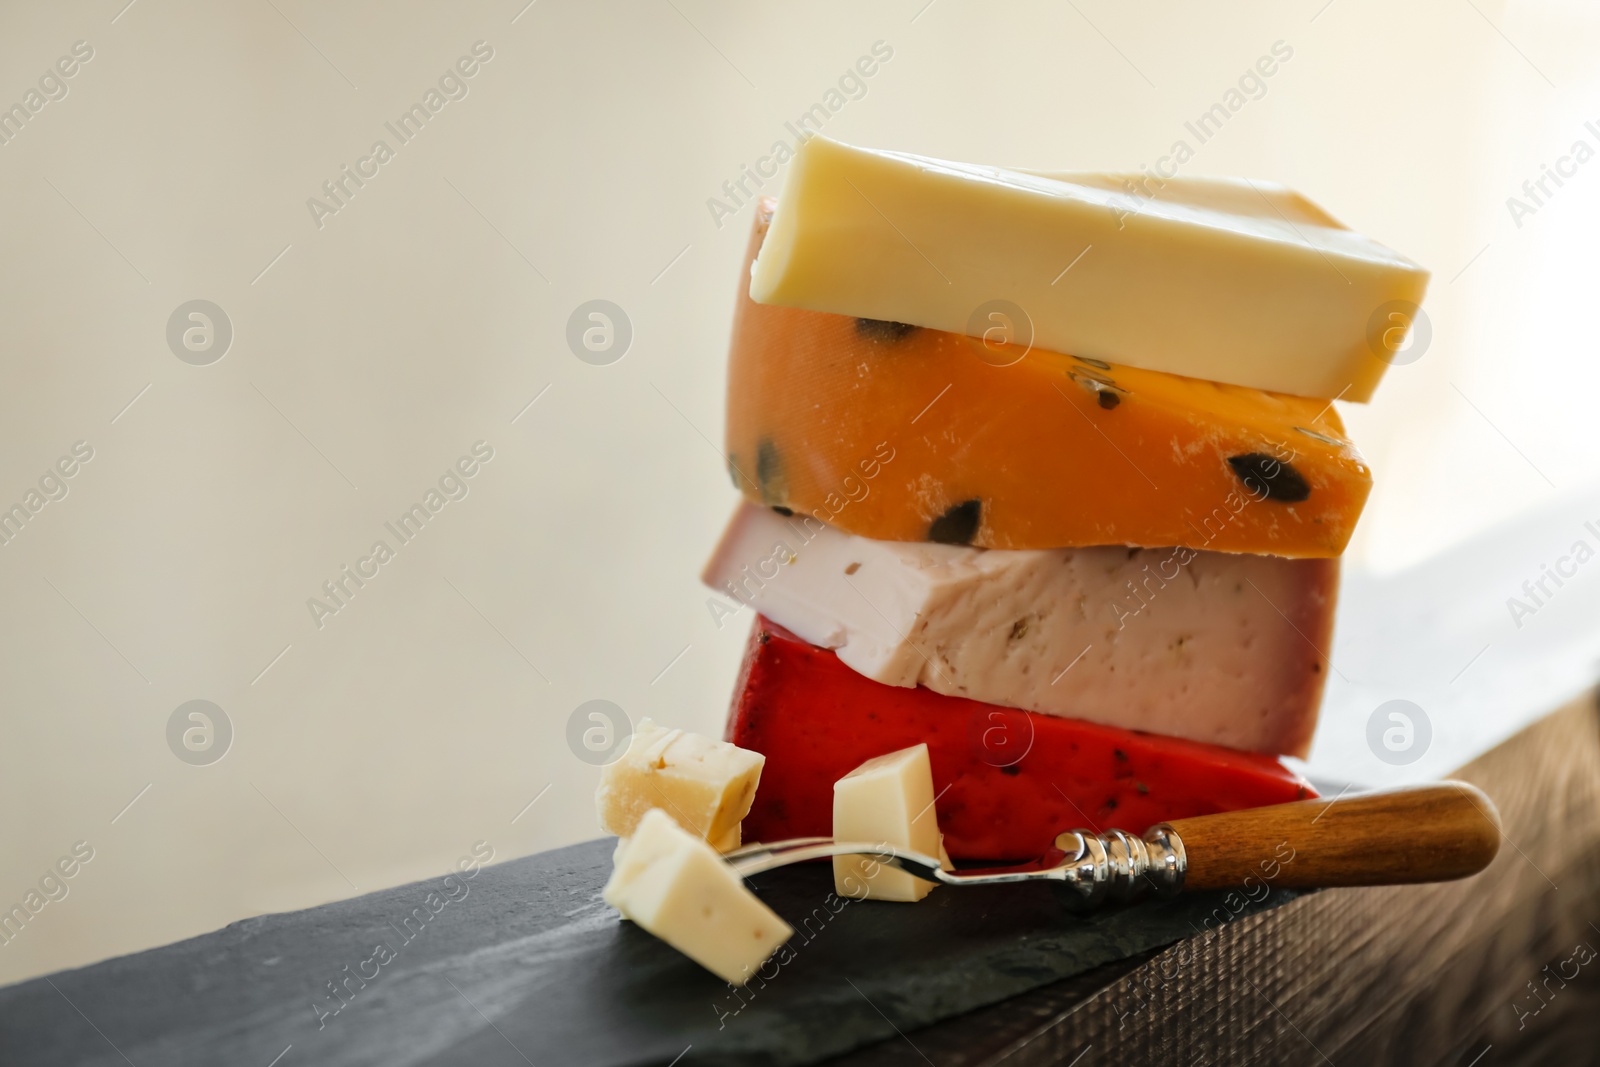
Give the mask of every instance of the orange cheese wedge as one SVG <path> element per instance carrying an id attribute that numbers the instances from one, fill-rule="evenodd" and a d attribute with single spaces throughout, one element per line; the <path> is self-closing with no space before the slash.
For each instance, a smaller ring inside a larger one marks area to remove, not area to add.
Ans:
<path id="1" fill-rule="evenodd" d="M 1335 557 L 1345 548 L 1371 487 L 1371 474 L 1330 402 L 1253 390 L 1055 353 L 1019 344 L 1022 327 L 997 308 L 987 339 L 753 302 L 742 286 L 731 342 L 726 443 L 731 477 L 749 499 L 875 539 L 969 544 L 989 548 L 1034 549 L 1119 544 L 1303 557 Z M 755 260 L 773 214 L 770 199 L 758 209 L 746 263 Z"/>

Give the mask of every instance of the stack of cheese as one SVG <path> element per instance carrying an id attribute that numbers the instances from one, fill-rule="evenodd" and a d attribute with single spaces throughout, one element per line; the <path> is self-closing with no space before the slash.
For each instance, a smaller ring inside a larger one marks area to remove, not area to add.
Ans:
<path id="1" fill-rule="evenodd" d="M 1251 181 L 1033 174 L 856 149 L 814 136 L 797 153 L 780 199 L 759 209 L 731 342 L 727 443 L 730 474 L 746 498 L 703 575 L 708 585 L 758 612 L 726 738 L 766 757 L 763 785 L 744 824 L 749 840 L 828 834 L 834 782 L 864 760 L 924 742 L 929 748 L 940 826 L 955 858 L 1033 858 L 1070 826 L 1140 830 L 1162 820 L 1292 800 L 1309 791 L 1276 757 L 1306 754 L 1326 676 L 1339 561 L 1372 483 L 1331 402 L 1366 400 L 1402 343 L 1428 274 L 1283 188 Z"/>

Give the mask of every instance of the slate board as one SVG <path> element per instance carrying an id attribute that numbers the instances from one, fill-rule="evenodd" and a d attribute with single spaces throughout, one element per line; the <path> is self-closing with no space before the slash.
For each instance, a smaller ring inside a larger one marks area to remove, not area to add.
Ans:
<path id="1" fill-rule="evenodd" d="M 741 997 L 667 946 L 620 919 L 598 899 L 615 841 L 602 839 L 485 868 L 450 894 L 442 877 L 295 913 L 260 916 L 187 941 L 0 989 L 0 1064 L 217 1064 L 295 1067 L 299 1064 L 663 1065 L 812 1063 L 1195 934 L 1207 918 L 1235 918 L 1290 901 L 1296 894 L 1283 890 L 1233 913 L 1216 893 L 1078 915 L 1068 913 L 1044 885 L 942 888 L 918 905 L 829 901 L 831 868 L 819 863 L 770 872 L 755 881 L 761 896 L 797 928 L 791 959 Z M 349 1000 L 337 1014 L 327 984 L 357 973 L 381 941 L 393 954 L 363 986 L 348 978 Z M 430 917 L 407 941 L 401 925 L 415 907 Z"/>

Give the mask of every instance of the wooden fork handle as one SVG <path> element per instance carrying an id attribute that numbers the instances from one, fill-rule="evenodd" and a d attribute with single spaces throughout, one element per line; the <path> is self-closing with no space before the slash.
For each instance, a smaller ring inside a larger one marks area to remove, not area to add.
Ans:
<path id="1" fill-rule="evenodd" d="M 1457 780 L 1332 799 L 1320 798 L 1287 804 L 1178 820 L 1165 824 L 1181 838 L 1186 864 L 1184 888 L 1201 889 L 1263 884 L 1298 888 L 1381 885 L 1443 881 L 1467 877 L 1484 869 L 1498 852 L 1501 835 L 1500 817 L 1492 801 L 1474 786 Z"/>

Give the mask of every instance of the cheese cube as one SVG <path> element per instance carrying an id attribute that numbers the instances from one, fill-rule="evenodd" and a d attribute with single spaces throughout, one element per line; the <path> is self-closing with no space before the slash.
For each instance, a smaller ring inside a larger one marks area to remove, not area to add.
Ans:
<path id="1" fill-rule="evenodd" d="M 1302 557 L 1335 557 L 1344 550 L 1371 490 L 1372 474 L 1333 406 L 1321 400 L 1277 394 L 1046 350 L 1013 346 L 993 366 L 979 342 L 959 334 L 753 302 L 740 294 L 730 345 L 725 448 L 733 484 L 752 502 L 779 507 L 879 540 L 966 543 L 985 548 L 1032 549 L 1118 544 Z M 747 258 L 754 259 L 770 238 L 771 200 L 757 209 Z"/>
<path id="2" fill-rule="evenodd" d="M 728 864 L 705 841 L 681 828 L 659 807 L 645 813 L 615 859 L 614 870 L 603 891 L 603 899 L 630 920 L 728 982 L 742 986 L 756 970 L 793 933 L 793 929 L 751 892 Z"/>
<path id="3" fill-rule="evenodd" d="M 1327 672 L 1339 572 L 1338 559 L 1291 559 L 1174 549 L 1143 550 L 1112 546 L 1046 550 L 989 551 L 962 546 L 878 541 L 745 503 L 734 516 L 702 578 L 709 586 L 737 599 L 813 644 L 837 650 L 839 659 L 866 677 L 898 687 L 920 686 L 953 696 L 1271 754 L 1305 755 L 1314 731 Z"/>
<path id="4" fill-rule="evenodd" d="M 605 768 L 596 795 L 600 824 L 607 832 L 628 838 L 649 809 L 663 808 L 685 829 L 713 843 L 722 852 L 739 847 L 739 824 L 753 802 L 765 756 L 678 729 L 666 729 L 645 718 L 637 725 L 625 755 Z"/>
<path id="5" fill-rule="evenodd" d="M 750 294 L 756 301 L 986 337 L 1001 323 L 1013 334 L 1028 328 L 1033 343 L 1056 352 L 1305 397 L 1366 401 L 1399 349 L 1391 328 L 1409 329 L 1430 277 L 1419 265 L 1345 227 L 1308 200 L 1270 183 L 1218 180 L 1130 193 L 1114 176 L 1075 180 L 856 148 L 815 135 L 801 145 L 787 175 L 773 229 L 751 276 Z"/>
<path id="6" fill-rule="evenodd" d="M 834 840 L 879 843 L 910 850 L 946 861 L 934 807 L 935 798 L 928 746 L 924 743 L 868 760 L 834 783 L 833 834 Z M 936 885 L 879 862 L 870 856 L 853 855 L 833 857 L 836 892 L 843 897 L 911 902 L 924 898 Z"/>

